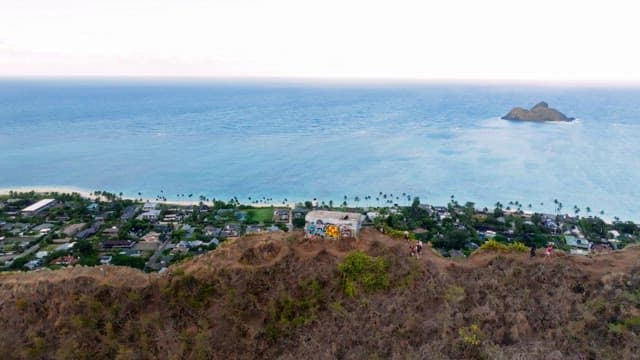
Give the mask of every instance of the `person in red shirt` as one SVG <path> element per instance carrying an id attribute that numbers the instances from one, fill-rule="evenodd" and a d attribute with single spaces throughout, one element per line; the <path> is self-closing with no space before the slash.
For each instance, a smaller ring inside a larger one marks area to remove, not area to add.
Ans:
<path id="1" fill-rule="evenodd" d="M 547 258 L 550 258 L 552 254 L 553 250 L 553 243 L 549 243 L 546 249 L 546 254 Z"/>

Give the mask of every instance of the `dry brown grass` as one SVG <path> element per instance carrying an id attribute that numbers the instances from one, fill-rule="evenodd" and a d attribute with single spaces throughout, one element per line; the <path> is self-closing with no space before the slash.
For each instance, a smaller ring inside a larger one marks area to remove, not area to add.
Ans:
<path id="1" fill-rule="evenodd" d="M 365 229 L 360 240 L 333 240 L 304 239 L 301 233 L 264 235 L 244 238 L 172 268 L 166 275 L 150 275 L 128 268 L 113 267 L 95 268 L 78 267 L 54 271 L 2 274 L 0 278 L 0 342 L 4 358 L 142 359 L 273 358 L 293 359 L 306 358 L 374 359 L 393 358 L 589 359 L 631 358 L 640 353 L 640 342 L 634 321 L 640 314 L 640 247 L 591 258 L 562 257 L 529 259 L 527 254 L 502 254 L 483 252 L 466 261 L 450 262 L 426 249 L 420 259 L 409 258 L 407 244 Z M 355 249 L 385 260 L 389 286 L 346 296 L 338 265 Z"/>

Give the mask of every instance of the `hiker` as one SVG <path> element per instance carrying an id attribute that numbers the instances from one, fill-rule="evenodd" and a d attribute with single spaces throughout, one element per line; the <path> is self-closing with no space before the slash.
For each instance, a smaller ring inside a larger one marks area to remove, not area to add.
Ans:
<path id="1" fill-rule="evenodd" d="M 410 255 L 411 257 L 416 256 L 417 256 L 416 247 L 416 246 L 412 244 L 411 243 L 409 247 L 410 251 Z"/>
<path id="2" fill-rule="evenodd" d="M 532 258 L 536 256 L 536 245 L 534 244 L 533 243 L 530 249 L 530 258 Z"/>
<path id="3" fill-rule="evenodd" d="M 549 243 L 546 249 L 546 254 L 547 258 L 550 258 L 552 256 L 553 248 L 553 243 Z"/>
<path id="4" fill-rule="evenodd" d="M 403 234 L 404 234 L 404 236 L 405 240 L 409 241 L 409 232 L 405 230 Z"/>
<path id="5" fill-rule="evenodd" d="M 419 240 L 418 239 L 416 246 L 416 257 L 418 257 L 419 258 L 421 254 L 423 249 L 423 245 L 421 241 Z"/>

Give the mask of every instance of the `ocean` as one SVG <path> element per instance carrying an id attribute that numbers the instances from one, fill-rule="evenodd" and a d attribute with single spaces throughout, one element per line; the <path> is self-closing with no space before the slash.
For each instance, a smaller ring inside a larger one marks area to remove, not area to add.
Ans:
<path id="1" fill-rule="evenodd" d="M 555 198 L 563 204 L 562 212 L 573 213 L 576 205 L 583 216 L 604 213 L 604 217 L 640 220 L 640 88 L 556 87 L 513 85 L 316 83 L 115 79 L 0 79 L 0 188 L 69 186 L 153 199 L 162 194 L 170 200 L 204 197 L 227 200 L 235 196 L 243 203 L 268 198 L 274 203 L 310 200 L 339 203 L 363 206 L 385 204 L 384 195 L 395 203 L 408 204 L 408 198 L 418 195 L 423 203 L 445 204 L 453 197 L 460 202 L 473 201 L 477 207 L 493 207 L 495 203 L 520 202 L 525 210 L 555 213 Z M 499 119 L 514 106 L 530 107 L 542 100 L 577 120 L 570 123 L 536 123 L 514 122 Z"/>

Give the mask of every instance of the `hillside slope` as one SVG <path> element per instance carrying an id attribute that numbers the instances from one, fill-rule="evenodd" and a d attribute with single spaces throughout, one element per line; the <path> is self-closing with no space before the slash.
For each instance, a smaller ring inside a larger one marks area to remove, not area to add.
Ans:
<path id="1" fill-rule="evenodd" d="M 54 359 L 208 359 L 301 358 L 324 359 L 410 358 L 573 359 L 640 358 L 640 247 L 591 258 L 579 258 L 559 255 L 548 261 L 540 257 L 532 260 L 525 254 L 480 253 L 465 261 L 455 262 L 444 259 L 427 249 L 420 259 L 409 258 L 406 243 L 366 229 L 359 240 L 304 240 L 301 234 L 247 237 L 174 267 L 165 275 L 148 275 L 125 267 L 79 268 L 0 276 L 0 344 L 4 358 Z M 368 272 L 366 265 L 354 296 L 345 295 L 347 272 L 339 266 L 355 249 L 383 260 L 384 274 Z M 366 287 L 375 276 L 385 276 L 384 287 Z"/>

